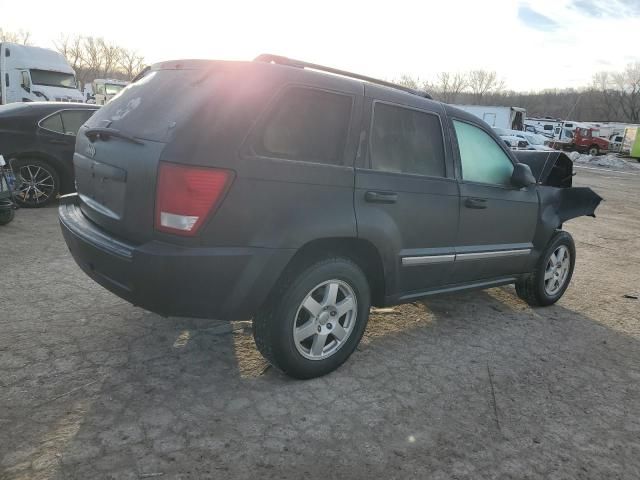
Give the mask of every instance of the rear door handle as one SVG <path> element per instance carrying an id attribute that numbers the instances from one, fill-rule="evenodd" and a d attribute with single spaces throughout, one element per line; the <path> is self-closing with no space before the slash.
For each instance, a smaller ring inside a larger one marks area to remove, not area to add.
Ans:
<path id="1" fill-rule="evenodd" d="M 393 192 L 368 191 L 367 191 L 365 194 L 365 201 L 373 203 L 396 203 L 397 199 L 397 193 Z"/>
<path id="2" fill-rule="evenodd" d="M 466 208 L 477 209 L 486 209 L 487 207 L 487 201 L 486 199 L 478 198 L 467 198 L 464 203 Z"/>
<path id="3" fill-rule="evenodd" d="M 51 139 L 47 141 L 49 142 L 48 143 L 60 145 L 66 145 L 70 143 L 68 142 L 63 140 Z"/>

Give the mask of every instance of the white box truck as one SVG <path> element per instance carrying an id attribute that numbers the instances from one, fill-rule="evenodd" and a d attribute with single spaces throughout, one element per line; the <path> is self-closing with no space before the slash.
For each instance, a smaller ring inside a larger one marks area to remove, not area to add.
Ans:
<path id="1" fill-rule="evenodd" d="M 467 105 L 451 105 L 474 115 L 483 120 L 491 126 L 511 130 L 524 130 L 524 122 L 526 115 L 526 109 L 519 107 L 491 106 Z"/>
<path id="2" fill-rule="evenodd" d="M 83 94 L 78 90 L 75 72 L 60 53 L 48 49 L 3 42 L 0 46 L 0 105 L 17 102 L 43 101 L 84 102 Z"/>

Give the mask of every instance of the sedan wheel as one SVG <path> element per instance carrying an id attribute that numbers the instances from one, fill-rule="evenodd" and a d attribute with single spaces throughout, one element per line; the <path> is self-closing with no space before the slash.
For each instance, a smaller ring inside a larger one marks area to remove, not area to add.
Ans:
<path id="1" fill-rule="evenodd" d="M 59 191 L 59 178 L 56 171 L 47 163 L 39 160 L 18 160 L 14 165 L 17 179 L 15 196 L 18 203 L 23 206 L 28 207 L 40 207 L 49 204 L 57 195 Z"/>

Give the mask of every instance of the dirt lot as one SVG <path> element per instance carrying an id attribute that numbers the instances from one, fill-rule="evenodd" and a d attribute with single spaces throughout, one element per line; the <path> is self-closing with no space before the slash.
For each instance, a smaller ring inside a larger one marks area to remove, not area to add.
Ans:
<path id="1" fill-rule="evenodd" d="M 161 317 L 129 305 L 90 281 L 74 264 L 60 236 L 55 209 L 19 211 L 15 223 L 1 229 L 0 271 L 4 282 L 0 290 L 0 479 L 197 478 L 395 478 L 640 479 L 640 301 L 622 297 L 640 290 L 640 175 L 580 169 L 575 183 L 591 186 L 605 198 L 597 219 L 581 218 L 566 225 L 576 239 L 578 255 L 574 280 L 565 297 L 554 307 L 533 310 L 517 299 L 511 287 L 431 299 L 373 315 L 361 347 L 343 367 L 325 378 L 304 382 L 290 380 L 267 366 L 255 349 L 247 322 L 234 323 Z"/>

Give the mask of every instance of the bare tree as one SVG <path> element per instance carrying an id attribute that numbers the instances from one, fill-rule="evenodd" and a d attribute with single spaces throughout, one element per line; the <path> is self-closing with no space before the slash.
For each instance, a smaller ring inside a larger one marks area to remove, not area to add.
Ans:
<path id="1" fill-rule="evenodd" d="M 13 32 L 5 31 L 0 27 L 0 42 L 5 42 L 16 43 L 26 45 L 30 45 L 30 39 L 31 35 L 29 31 L 22 30 L 22 29 L 17 32 Z"/>
<path id="2" fill-rule="evenodd" d="M 119 66 L 125 76 L 127 80 L 132 80 L 136 76 L 143 70 L 144 66 L 144 57 L 140 55 L 135 51 L 122 48 L 121 51 Z"/>
<path id="3" fill-rule="evenodd" d="M 600 72 L 593 76 L 592 89 L 598 94 L 601 111 L 606 119 L 611 119 L 615 118 L 634 123 L 640 123 L 640 62 L 629 63 L 623 72 Z"/>
<path id="4" fill-rule="evenodd" d="M 467 79 L 469 87 L 477 104 L 481 103 L 483 98 L 490 93 L 496 93 L 504 90 L 505 86 L 504 81 L 498 78 L 496 71 L 477 70 L 473 70 L 468 73 Z"/>
<path id="5" fill-rule="evenodd" d="M 65 57 L 67 61 L 75 70 L 81 67 L 83 62 L 83 38 L 80 36 L 70 37 L 61 35 L 58 41 L 54 41 L 54 45 L 59 53 L 60 53 Z"/>
<path id="6" fill-rule="evenodd" d="M 468 87 L 468 79 L 466 74 L 459 72 L 454 73 L 448 72 L 442 72 L 437 75 L 435 82 L 429 85 L 436 96 L 442 101 L 446 103 L 455 103 L 460 94 Z"/>
<path id="7" fill-rule="evenodd" d="M 74 69 L 81 84 L 85 85 L 97 78 L 117 78 L 130 80 L 142 70 L 144 63 L 144 58 L 136 52 L 125 49 L 102 38 L 77 36 L 73 37 L 62 36 L 55 44 L 56 48 L 67 60 Z"/>
<path id="8" fill-rule="evenodd" d="M 417 90 L 421 89 L 421 82 L 419 78 L 412 76 L 408 74 L 402 74 L 399 78 L 394 80 L 393 83 Z"/>

